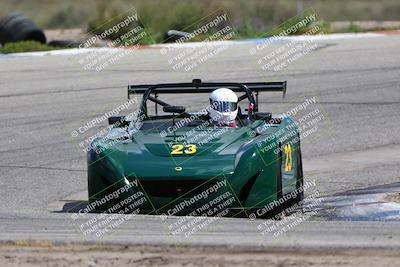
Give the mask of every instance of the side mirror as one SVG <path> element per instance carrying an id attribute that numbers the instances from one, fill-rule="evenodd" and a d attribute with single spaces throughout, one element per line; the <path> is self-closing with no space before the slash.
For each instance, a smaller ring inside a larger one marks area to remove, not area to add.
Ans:
<path id="1" fill-rule="evenodd" d="M 125 120 L 125 116 L 111 116 L 113 117 L 109 117 L 108 120 L 109 125 L 114 125 L 116 127 L 121 127 L 128 126 L 130 122 Z"/>
<path id="2" fill-rule="evenodd" d="M 164 106 L 163 109 L 164 112 L 171 113 L 176 113 L 180 114 L 185 112 L 185 107 L 181 106 Z"/>
<path id="3" fill-rule="evenodd" d="M 261 112 L 255 112 L 254 115 L 255 115 L 255 119 L 258 120 L 262 120 L 267 121 L 271 120 L 272 116 L 272 114 L 271 113 Z"/>

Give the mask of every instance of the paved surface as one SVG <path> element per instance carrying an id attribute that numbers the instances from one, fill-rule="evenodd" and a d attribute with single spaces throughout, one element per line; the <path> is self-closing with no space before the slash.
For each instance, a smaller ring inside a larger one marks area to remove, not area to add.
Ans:
<path id="1" fill-rule="evenodd" d="M 100 72 L 83 70 L 79 63 L 84 55 L 70 55 L 30 57 L 0 57 L 0 204 L 0 239 L 47 239 L 55 241 L 107 241 L 115 243 L 152 244 L 192 244 L 242 246 L 269 246 L 286 247 L 290 246 L 329 247 L 400 247 L 400 221 L 342 221 L 321 219 L 317 215 L 276 236 L 263 236 L 257 227 L 263 222 L 244 219 L 221 219 L 190 237 L 172 236 L 167 226 L 179 218 L 168 218 L 166 222 L 155 216 L 138 216 L 128 219 L 113 231 L 98 238 L 94 236 L 84 236 L 79 230 L 80 225 L 95 215 L 73 221 L 70 214 L 47 211 L 51 205 L 74 194 L 84 191 L 87 187 L 85 155 L 78 146 L 83 137 L 71 138 L 71 132 L 107 111 L 111 110 L 126 101 L 126 85 L 134 83 L 185 82 L 197 77 L 207 81 L 237 81 L 288 80 L 288 91 L 286 99 L 282 100 L 280 94 L 265 94 L 260 97 L 261 108 L 276 112 L 284 112 L 303 102 L 307 98 L 316 97 L 318 106 L 325 116 L 318 124 L 317 131 L 304 139 L 302 144 L 306 181 L 316 181 L 316 190 L 324 197 L 352 190 L 394 184 L 400 180 L 400 134 L 400 82 L 400 36 L 318 41 L 319 48 L 278 72 L 261 70 L 257 63 L 258 55 L 250 56 L 249 49 L 255 45 L 249 44 L 234 45 L 190 72 L 173 70 L 168 63 L 170 56 L 162 56 L 158 49 L 138 50 Z M 188 102 L 196 100 L 189 97 L 182 100 Z M 276 49 L 277 43 L 269 48 Z"/>

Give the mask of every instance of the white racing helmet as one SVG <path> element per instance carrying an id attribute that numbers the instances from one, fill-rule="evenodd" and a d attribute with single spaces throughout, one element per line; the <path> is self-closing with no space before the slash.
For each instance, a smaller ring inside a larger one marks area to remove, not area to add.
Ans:
<path id="1" fill-rule="evenodd" d="M 220 88 L 215 90 L 210 94 L 209 98 L 210 106 L 208 110 L 209 115 L 211 119 L 219 124 L 228 124 L 235 121 L 238 111 L 238 98 L 236 94 L 231 90 L 227 88 Z"/>

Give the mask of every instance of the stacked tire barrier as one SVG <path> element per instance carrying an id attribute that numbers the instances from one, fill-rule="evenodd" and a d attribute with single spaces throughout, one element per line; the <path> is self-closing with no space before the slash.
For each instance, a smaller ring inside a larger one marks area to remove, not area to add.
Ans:
<path id="1" fill-rule="evenodd" d="M 30 40 L 35 41 L 42 43 L 46 43 L 46 38 L 44 32 L 40 29 L 29 19 L 21 14 L 17 13 L 13 13 L 0 19 L 0 42 L 3 46 L 7 43 L 13 42 L 26 41 Z"/>

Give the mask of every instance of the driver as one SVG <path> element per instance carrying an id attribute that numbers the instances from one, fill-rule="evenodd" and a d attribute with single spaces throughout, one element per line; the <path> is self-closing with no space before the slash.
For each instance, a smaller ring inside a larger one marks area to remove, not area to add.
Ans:
<path id="1" fill-rule="evenodd" d="M 238 127 L 235 120 L 237 116 L 238 112 L 238 98 L 236 94 L 231 90 L 227 88 L 220 88 L 215 90 L 210 94 L 209 98 L 210 106 L 208 109 L 208 113 L 213 123 L 218 126 L 222 126 L 236 128 Z"/>

